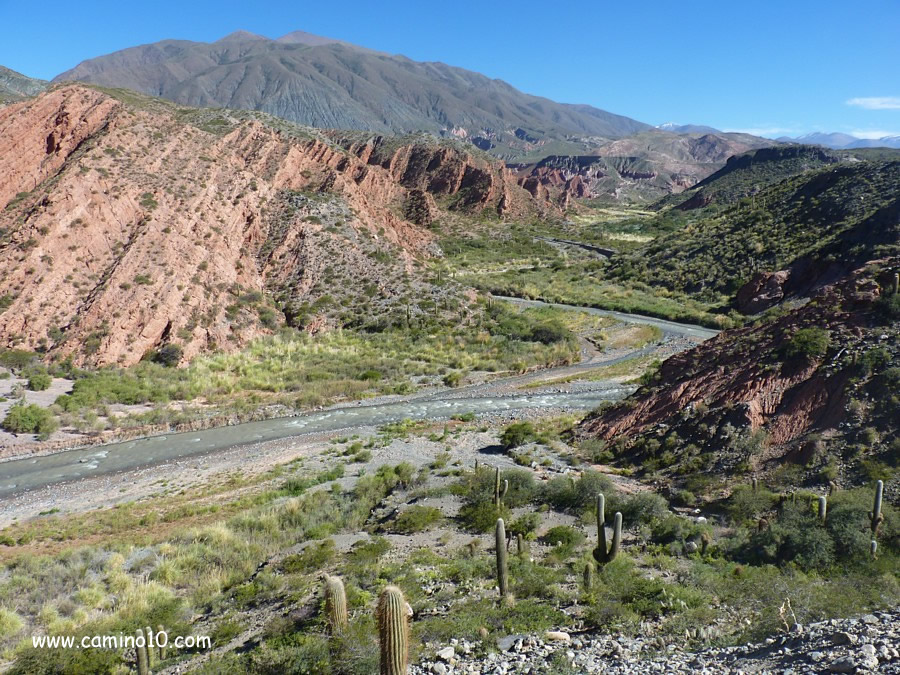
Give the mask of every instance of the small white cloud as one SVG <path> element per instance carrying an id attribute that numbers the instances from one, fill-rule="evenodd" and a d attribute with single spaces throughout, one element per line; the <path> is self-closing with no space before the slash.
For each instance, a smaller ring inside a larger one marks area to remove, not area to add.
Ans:
<path id="1" fill-rule="evenodd" d="M 857 98 L 852 98 L 846 101 L 847 105 L 855 106 L 870 110 L 900 110 L 900 97 L 861 97 Z"/>
<path id="2" fill-rule="evenodd" d="M 860 139 L 879 139 L 887 137 L 900 136 L 900 131 L 878 130 L 854 130 L 847 132 L 851 135 Z"/>

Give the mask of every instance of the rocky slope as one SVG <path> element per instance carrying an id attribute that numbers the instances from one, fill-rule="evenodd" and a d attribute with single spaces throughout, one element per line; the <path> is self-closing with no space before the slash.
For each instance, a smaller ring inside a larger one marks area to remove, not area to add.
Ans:
<path id="1" fill-rule="evenodd" d="M 322 128 L 362 129 L 385 134 L 427 131 L 474 141 L 481 148 L 498 148 L 498 154 L 521 153 L 548 142 L 564 140 L 571 136 L 598 136 L 616 138 L 649 128 L 646 124 L 588 106 L 562 104 L 520 92 L 504 82 L 446 64 L 420 62 L 306 34 L 293 33 L 275 41 L 240 31 L 214 43 L 171 40 L 130 48 L 84 62 L 54 79 L 58 82 L 74 80 L 131 89 L 190 105 L 262 110 L 285 119 Z"/>
<path id="2" fill-rule="evenodd" d="M 900 673 L 900 609 L 839 620 L 828 620 L 807 625 L 793 624 L 788 632 L 771 637 L 760 643 L 686 653 L 680 644 L 661 644 L 648 638 L 585 634 L 573 636 L 563 632 L 550 632 L 543 636 L 531 635 L 511 636 L 501 644 L 501 652 L 478 657 L 474 644 L 462 639 L 438 650 L 431 661 L 410 670 L 413 675 L 428 673 L 447 675 L 462 673 L 499 674 L 504 673 L 553 673 L 564 667 L 567 673 L 702 673 L 710 675 L 733 673 L 868 673 Z"/>
<path id="3" fill-rule="evenodd" d="M 830 164 L 782 179 L 718 212 L 700 212 L 694 224 L 657 238 L 632 254 L 614 259 L 608 274 L 613 278 L 648 283 L 667 292 L 688 293 L 703 301 L 749 313 L 757 313 L 788 297 L 800 298 L 826 284 L 836 282 L 868 260 L 900 254 L 900 161 L 859 161 Z M 728 172 L 696 194 L 715 189 L 720 196 L 740 194 L 742 186 L 752 186 L 763 179 L 755 170 Z M 737 294 L 746 283 L 776 285 L 769 300 L 752 290 Z"/>
<path id="4" fill-rule="evenodd" d="M 741 198 L 757 194 L 763 188 L 790 177 L 842 161 L 841 157 L 822 148 L 808 145 L 800 145 L 758 149 L 728 158 L 725 166 L 678 195 L 662 199 L 653 207 L 660 208 L 672 206 L 681 210 L 690 210 L 704 207 L 714 203 L 718 205 L 732 204 Z"/>
<path id="5" fill-rule="evenodd" d="M 816 293 L 807 303 L 782 310 L 739 329 L 727 331 L 694 349 L 665 360 L 653 380 L 625 402 L 585 419 L 580 433 L 614 442 L 616 455 L 647 468 L 668 469 L 683 475 L 704 471 L 730 475 L 772 469 L 788 459 L 809 469 L 809 479 L 820 482 L 836 479 L 857 483 L 872 466 L 871 460 L 895 466 L 900 456 L 900 445 L 896 441 L 900 408 L 895 382 L 900 374 L 900 303 L 893 289 L 900 259 L 896 256 L 864 267 Z"/>
<path id="6" fill-rule="evenodd" d="M 534 195 L 554 198 L 564 204 L 573 198 L 598 198 L 652 201 L 670 193 L 679 193 L 722 168 L 730 157 L 752 149 L 772 145 L 771 141 L 743 134 L 707 133 L 677 134 L 654 130 L 640 133 L 628 138 L 598 144 L 588 153 L 578 156 L 551 156 L 533 164 L 514 164 L 520 183 Z"/>
<path id="7" fill-rule="evenodd" d="M 26 76 L 0 65 L 0 104 L 19 100 L 34 95 L 46 89 L 47 82 Z"/>
<path id="8" fill-rule="evenodd" d="M 490 210 L 499 215 L 541 208 L 502 167 L 445 146 L 399 146 L 387 157 L 371 162 L 378 140 L 345 150 L 320 133 L 251 114 L 191 110 L 121 91 L 112 95 L 84 86 L 67 85 L 0 111 L 0 346 L 46 351 L 55 357 L 70 355 L 78 363 L 131 365 L 161 345 L 178 344 L 187 359 L 204 349 L 236 347 L 284 322 L 314 330 L 357 309 L 383 314 L 392 304 L 415 305 L 434 292 L 415 274 L 423 259 L 437 252 L 423 217 L 441 208 L 434 200 L 465 194 L 445 208 Z"/>

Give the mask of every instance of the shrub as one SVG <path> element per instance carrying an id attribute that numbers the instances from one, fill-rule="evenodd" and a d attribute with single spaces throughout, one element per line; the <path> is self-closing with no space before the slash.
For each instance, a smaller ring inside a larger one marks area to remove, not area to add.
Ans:
<path id="1" fill-rule="evenodd" d="M 395 518 L 392 527 L 394 531 L 404 534 L 409 534 L 426 530 L 431 528 L 441 520 L 442 516 L 441 510 L 435 507 L 417 505 L 413 505 L 404 511 Z"/>
<path id="2" fill-rule="evenodd" d="M 514 520 L 507 528 L 507 533 L 511 538 L 515 538 L 520 534 L 527 539 L 533 538 L 534 533 L 540 525 L 541 516 L 537 513 L 529 512 Z"/>
<path id="3" fill-rule="evenodd" d="M 532 423 L 526 421 L 524 422 L 516 422 L 506 427 L 500 437 L 501 444 L 507 449 L 518 447 L 536 438 L 536 431 Z"/>
<path id="4" fill-rule="evenodd" d="M 152 361 L 167 367 L 176 367 L 181 360 L 183 355 L 183 349 L 177 344 L 170 343 L 163 346 L 150 357 Z"/>
<path id="5" fill-rule="evenodd" d="M 884 325 L 888 325 L 896 321 L 900 320 L 900 293 L 888 295 L 880 297 L 876 304 L 876 314 L 880 321 Z"/>
<path id="6" fill-rule="evenodd" d="M 44 370 L 37 370 L 28 375 L 27 386 L 28 389 L 34 391 L 44 391 L 50 388 L 52 381 L 52 377 Z"/>
<path id="7" fill-rule="evenodd" d="M 757 518 L 775 507 L 777 496 L 771 492 L 761 488 L 754 492 L 750 485 L 739 485 L 734 490 L 728 502 L 727 508 L 733 522 L 741 524 L 748 520 Z"/>
<path id="8" fill-rule="evenodd" d="M 585 541 L 585 535 L 578 530 L 570 526 L 562 525 L 551 527 L 543 538 L 544 542 L 552 546 L 561 546 L 567 549 L 573 549 Z"/>
<path id="9" fill-rule="evenodd" d="M 611 480 L 606 476 L 596 471 L 586 470 L 578 480 L 560 476 L 553 479 L 546 484 L 543 491 L 543 500 L 558 509 L 580 512 L 594 507 L 597 494 L 603 493 L 607 502 L 607 510 L 611 513 L 620 509 L 621 502 L 617 490 Z"/>
<path id="10" fill-rule="evenodd" d="M 669 509 L 667 501 L 663 497 L 653 492 L 646 491 L 637 493 L 625 500 L 620 509 L 626 526 L 632 527 L 638 524 L 649 524 L 657 520 L 665 518 L 669 515 Z"/>
<path id="11" fill-rule="evenodd" d="M 785 356 L 789 357 L 808 358 L 812 359 L 824 356 L 830 345 L 830 335 L 827 330 L 817 327 L 811 327 L 798 330 L 789 340 L 784 348 Z"/>
<path id="12" fill-rule="evenodd" d="M 31 434 L 37 434 L 42 438 L 49 437 L 58 427 L 58 423 L 55 417 L 50 411 L 35 404 L 18 403 L 11 407 L 7 415 L 0 426 L 7 431 L 18 434 L 26 433 Z"/>
<path id="13" fill-rule="evenodd" d="M 288 573 L 301 573 L 306 574 L 320 570 L 335 560 L 337 554 L 334 541 L 329 538 L 321 542 L 309 544 L 302 552 L 288 557 L 283 561 L 283 570 Z"/>

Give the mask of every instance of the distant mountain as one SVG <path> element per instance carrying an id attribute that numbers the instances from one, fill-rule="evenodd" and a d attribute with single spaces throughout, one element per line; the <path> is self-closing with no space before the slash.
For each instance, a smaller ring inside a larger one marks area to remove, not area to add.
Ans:
<path id="1" fill-rule="evenodd" d="M 806 144 L 819 145 L 835 149 L 848 149 L 878 147 L 900 149 L 900 136 L 887 136 L 876 139 L 861 139 L 848 134 L 834 132 L 836 133 L 812 133 L 797 137 L 780 137 L 778 141 Z"/>
<path id="2" fill-rule="evenodd" d="M 719 130 L 705 125 L 685 124 L 683 125 L 671 122 L 668 122 L 655 127 L 660 130 L 681 135 L 684 134 L 718 134 L 723 133 Z"/>
<path id="3" fill-rule="evenodd" d="M 652 206 L 657 209 L 672 207 L 682 210 L 699 209 L 713 204 L 720 206 L 732 204 L 742 198 L 758 193 L 761 189 L 790 177 L 842 161 L 839 155 L 814 145 L 781 145 L 761 149 L 730 157 L 724 167 L 679 194 L 668 195 Z"/>
<path id="4" fill-rule="evenodd" d="M 505 159 L 524 156 L 547 144 L 576 142 L 585 138 L 600 141 L 623 137 L 652 127 L 646 124 L 585 105 L 563 104 L 521 92 L 503 81 L 437 62 L 417 62 L 400 55 L 391 55 L 298 31 L 274 40 L 240 30 L 214 43 L 170 40 L 134 47 L 86 61 L 54 78 L 54 82 L 74 80 L 135 90 L 187 105 L 259 110 L 293 121 L 320 128 L 354 129 L 393 134 L 424 131 L 462 138 Z"/>
<path id="5" fill-rule="evenodd" d="M 10 69 L 0 66 L 0 102 L 15 100 L 35 95 L 46 89 L 47 83 L 46 81 L 28 77 Z"/>
<path id="6" fill-rule="evenodd" d="M 726 165 L 730 158 L 751 150 L 776 145 L 775 141 L 744 134 L 730 133 L 702 134 L 676 134 L 655 129 L 598 145 L 589 152 L 573 155 L 550 155 L 534 163 L 509 164 L 519 175 L 520 183 L 536 197 L 545 198 L 548 194 L 564 203 L 570 198 L 624 199 L 646 203 L 689 188 Z"/>

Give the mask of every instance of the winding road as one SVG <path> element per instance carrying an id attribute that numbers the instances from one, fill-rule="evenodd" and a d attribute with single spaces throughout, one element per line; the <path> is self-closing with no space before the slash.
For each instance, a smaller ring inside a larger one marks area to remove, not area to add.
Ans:
<path id="1" fill-rule="evenodd" d="M 242 445 L 310 434 L 381 425 L 402 420 L 441 420 L 468 413 L 481 414 L 552 408 L 591 410 L 603 402 L 618 400 L 630 394 L 636 387 L 615 382 L 593 382 L 587 391 L 541 391 L 518 393 L 515 388 L 536 379 L 562 376 L 602 365 L 611 365 L 653 351 L 654 347 L 645 347 L 616 358 L 604 360 L 597 352 L 583 349 L 581 363 L 496 380 L 483 384 L 410 396 L 402 400 L 365 405 L 349 404 L 287 418 L 279 418 L 193 432 L 170 434 L 35 457 L 31 457 L 0 463 L 0 500 L 31 490 L 83 478 L 130 471 L 177 459 L 210 454 Z M 717 334 L 713 330 L 646 317 L 552 303 L 557 308 L 610 316 L 625 322 L 655 325 L 663 331 L 664 340 L 674 336 L 702 340 Z M 498 298 L 523 306 L 545 306 L 549 303 L 510 298 Z"/>

